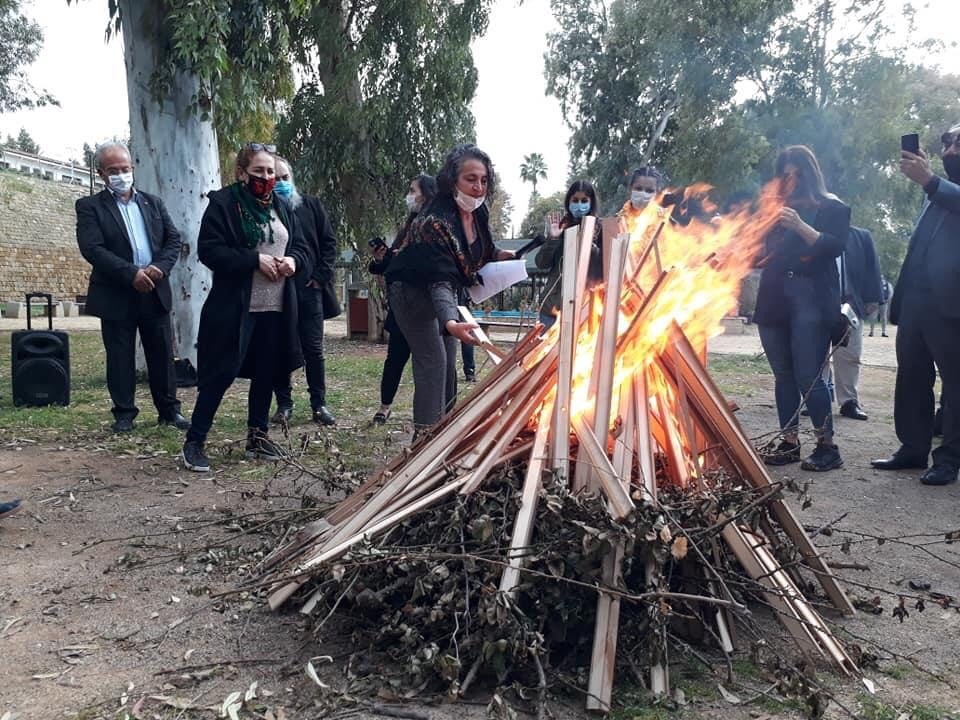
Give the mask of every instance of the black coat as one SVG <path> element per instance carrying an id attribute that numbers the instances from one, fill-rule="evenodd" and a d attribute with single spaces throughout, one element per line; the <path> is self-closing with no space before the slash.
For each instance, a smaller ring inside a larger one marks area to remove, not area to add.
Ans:
<path id="1" fill-rule="evenodd" d="M 77 217 L 76 233 L 80 252 L 92 266 L 85 311 L 91 315 L 111 320 L 133 319 L 138 306 L 137 299 L 139 293 L 131 285 L 139 269 L 134 263 L 131 241 L 113 193 L 105 189 L 96 195 L 78 199 L 75 205 Z M 168 276 L 178 258 L 181 245 L 180 234 L 159 197 L 136 190 L 133 198 L 141 212 L 148 235 L 152 253 L 152 264 L 163 272 L 164 276 L 152 291 L 159 303 L 158 311 L 169 312 L 172 306 L 172 295 Z"/>
<path id="2" fill-rule="evenodd" d="M 831 326 L 838 316 L 840 307 L 840 289 L 836 258 L 843 252 L 848 240 L 850 208 L 838 200 L 827 198 L 805 221 L 821 233 L 813 246 L 808 245 L 797 233 L 778 227 L 768 234 L 758 290 L 757 305 L 753 320 L 758 325 L 783 325 L 789 322 L 788 297 L 798 288 L 808 286 L 792 281 L 795 276 L 810 278 L 810 297 L 802 300 L 814 304 L 819 310 L 824 324 Z"/>
<path id="3" fill-rule="evenodd" d="M 843 254 L 845 274 L 845 283 L 843 301 L 851 304 L 859 318 L 865 318 L 865 306 L 874 303 L 879 305 L 883 300 L 882 279 L 874 242 L 871 234 L 867 229 L 851 226 L 846 249 Z"/>
<path id="4" fill-rule="evenodd" d="M 308 195 L 301 195 L 301 203 L 296 207 L 295 214 L 305 240 L 315 260 L 311 274 L 297 273 L 295 282 L 298 293 L 299 313 L 305 316 L 324 314 L 323 297 L 325 287 L 331 293 L 337 254 L 337 242 L 328 214 L 319 198 Z M 314 281 L 311 287 L 307 284 L 310 280 Z"/>
<path id="5" fill-rule="evenodd" d="M 935 304 L 934 311 L 946 318 L 960 318 L 960 229 L 960 185 L 939 177 L 935 189 L 929 193 L 911 237 L 904 263 L 896 283 L 890 306 L 890 321 L 897 324 L 904 296 L 923 287 L 930 291 Z"/>
<path id="6" fill-rule="evenodd" d="M 241 328 L 249 312 L 253 275 L 259 268 L 258 250 L 246 247 L 241 225 L 239 208 L 228 187 L 210 193 L 208 206 L 202 218 L 198 239 L 198 257 L 213 273 L 213 283 L 201 313 L 198 336 L 198 376 L 201 381 L 219 373 L 230 373 L 237 377 L 251 377 L 251 371 L 241 355 Z M 297 329 L 298 307 L 295 286 L 289 279 L 283 285 L 283 337 L 275 352 L 277 376 L 283 375 L 301 366 L 303 362 Z M 313 254 L 288 203 L 274 194 L 274 208 L 288 230 L 289 238 L 285 254 L 295 259 L 298 274 L 312 274 L 314 262 Z"/>

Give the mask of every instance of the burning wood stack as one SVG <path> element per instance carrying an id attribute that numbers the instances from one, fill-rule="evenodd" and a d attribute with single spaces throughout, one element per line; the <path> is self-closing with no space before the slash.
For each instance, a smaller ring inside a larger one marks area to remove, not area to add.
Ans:
<path id="1" fill-rule="evenodd" d="M 633 230 L 613 239 L 605 250 L 606 284 L 589 290 L 586 276 L 594 218 L 566 231 L 564 242 L 563 305 L 557 322 L 546 334 L 536 327 L 505 354 L 482 339 L 496 365 L 465 399 L 425 437 L 373 475 L 323 519 L 303 529 L 293 541 L 278 549 L 264 564 L 264 579 L 275 583 L 269 602 L 275 609 L 292 597 L 310 578 L 351 551 L 455 493 L 469 495 L 481 488 L 494 467 L 522 459 L 526 464 L 521 503 L 499 585 L 500 593 L 514 595 L 524 571 L 539 499 L 545 482 L 565 484 L 574 493 L 599 493 L 611 518 L 624 521 L 642 505 L 657 507 L 658 493 L 668 487 L 692 494 L 707 491 L 716 473 L 766 493 L 764 520 L 752 529 L 735 517 L 715 517 L 724 542 L 806 655 L 826 658 L 845 673 L 857 673 L 857 667 L 797 587 L 795 569 L 785 570 L 776 558 L 785 538 L 816 576 L 830 600 L 842 613 L 853 613 L 852 606 L 788 506 L 778 497 L 761 460 L 705 369 L 706 341 L 735 304 L 739 282 L 749 269 L 760 241 L 776 217 L 774 204 L 705 223 L 674 224 L 653 204 Z M 621 542 L 604 559 L 602 585 L 597 588 L 597 611 L 586 708 L 604 712 L 610 708 L 621 601 L 619 593 L 624 548 Z M 733 649 L 729 591 L 705 569 L 714 597 L 702 597 L 725 652 Z M 666 656 L 651 661 L 649 685 L 657 693 L 669 692 Z M 660 571 L 651 563 L 646 567 L 647 589 L 657 591 Z M 307 600 L 306 611 L 319 601 L 316 594 Z M 783 532 L 775 532 L 770 516 Z"/>

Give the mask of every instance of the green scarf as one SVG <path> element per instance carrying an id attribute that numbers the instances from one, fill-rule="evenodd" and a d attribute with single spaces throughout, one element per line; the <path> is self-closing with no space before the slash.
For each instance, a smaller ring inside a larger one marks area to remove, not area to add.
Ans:
<path id="1" fill-rule="evenodd" d="M 238 181 L 229 186 L 231 194 L 237 204 L 240 216 L 245 246 L 250 249 L 257 247 L 266 237 L 268 243 L 274 243 L 274 235 L 272 226 L 270 221 L 272 202 L 265 205 L 246 190 L 241 182 Z"/>

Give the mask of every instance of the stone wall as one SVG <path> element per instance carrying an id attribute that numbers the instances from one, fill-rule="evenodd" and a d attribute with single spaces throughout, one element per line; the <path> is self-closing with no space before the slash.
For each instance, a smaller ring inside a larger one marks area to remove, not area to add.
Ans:
<path id="1" fill-rule="evenodd" d="M 90 267 L 80 254 L 76 243 L 74 202 L 88 193 L 86 188 L 28 176 L 9 171 L 0 171 L 0 302 L 22 300 L 26 292 L 50 292 L 56 300 L 75 300 L 76 296 L 86 294 Z"/>

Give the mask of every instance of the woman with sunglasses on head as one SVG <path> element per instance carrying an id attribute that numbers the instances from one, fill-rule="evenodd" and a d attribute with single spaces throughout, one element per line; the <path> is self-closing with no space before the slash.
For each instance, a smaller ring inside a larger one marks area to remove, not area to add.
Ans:
<path id="1" fill-rule="evenodd" d="M 187 469 L 203 472 L 210 470 L 204 444 L 224 394 L 237 377 L 249 378 L 246 457 L 275 460 L 285 457 L 285 452 L 268 438 L 268 419 L 274 380 L 302 365 L 297 329 L 297 301 L 294 283 L 286 281 L 298 272 L 311 273 L 314 259 L 289 203 L 274 193 L 276 167 L 273 146 L 250 143 L 237 154 L 235 183 L 209 194 L 198 237 L 198 257 L 213 273 L 213 282 L 201 313 L 198 336 L 198 395 L 182 454 Z"/>
<path id="2" fill-rule="evenodd" d="M 477 284 L 478 271 L 489 262 L 514 258 L 513 252 L 498 249 L 493 242 L 486 199 L 495 193 L 496 179 L 489 156 L 473 144 L 458 145 L 449 152 L 437 177 L 438 195 L 414 221 L 402 247 L 398 248 L 386 272 L 389 303 L 412 351 L 414 378 L 414 415 L 415 437 L 439 420 L 456 393 L 456 344 L 458 340 L 476 345 L 472 332 L 476 325 L 461 321 L 457 307 L 457 290 Z"/>
<path id="3" fill-rule="evenodd" d="M 402 377 L 403 371 L 411 354 L 410 346 L 396 322 L 393 310 L 388 301 L 388 311 L 384 323 L 384 328 L 389 334 L 387 353 L 383 367 L 380 385 L 380 407 L 373 417 L 373 423 L 378 424 L 385 424 L 391 415 L 391 408 Z M 373 251 L 374 258 L 369 264 L 368 269 L 371 274 L 382 276 L 384 275 L 396 250 L 405 244 L 413 222 L 423 209 L 430 205 L 437 193 L 437 182 L 431 175 L 421 174 L 410 181 L 405 201 L 408 214 L 390 247 L 385 244 L 379 244 Z"/>
<path id="4" fill-rule="evenodd" d="M 569 187 L 564 199 L 564 212 L 558 223 L 548 221 L 548 236 L 535 257 L 535 262 L 538 268 L 547 270 L 548 274 L 545 284 L 545 295 L 539 311 L 539 321 L 547 328 L 551 327 L 554 323 L 562 301 L 562 268 L 564 231 L 569 228 L 579 226 L 585 216 L 596 216 L 600 204 L 594 187 L 589 181 L 577 180 Z M 588 278 L 592 281 L 602 280 L 602 227 L 598 220 L 594 225 Z"/>
<path id="5" fill-rule="evenodd" d="M 837 259 L 845 249 L 850 225 L 850 209 L 827 190 L 817 159 L 809 147 L 798 145 L 784 148 L 777 157 L 775 168 L 776 187 L 784 203 L 776 227 L 766 236 L 754 321 L 758 325 L 761 342 L 775 378 L 775 397 L 782 437 L 764 449 L 764 461 L 771 465 L 784 465 L 802 460 L 797 421 L 803 397 L 818 440 L 814 452 L 801 463 L 802 470 L 825 471 L 841 467 L 843 462 L 833 439 L 831 399 L 821 375 L 831 343 L 831 331 L 839 317 L 841 298 Z"/>

